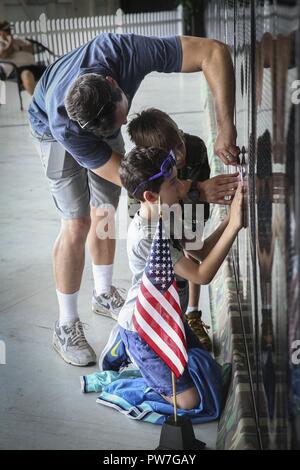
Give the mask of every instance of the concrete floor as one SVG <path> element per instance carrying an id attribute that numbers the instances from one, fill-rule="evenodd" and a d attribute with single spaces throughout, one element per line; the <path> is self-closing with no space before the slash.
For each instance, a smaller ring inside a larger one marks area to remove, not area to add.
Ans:
<path id="1" fill-rule="evenodd" d="M 51 347 L 53 325 L 58 313 L 54 284 L 52 276 L 51 255 L 52 246 L 58 232 L 60 223 L 45 181 L 39 159 L 30 140 L 26 112 L 20 112 L 16 90 L 13 84 L 7 87 L 7 104 L 0 107 L 1 191 L 0 219 L 1 227 L 0 251 L 1 267 L 0 296 L 0 341 L 4 341 L 6 346 L 6 365 L 0 365 L 0 449 L 154 449 L 159 443 L 160 427 L 145 423 L 134 422 L 115 411 L 96 404 L 97 394 L 81 394 L 78 376 L 96 371 L 98 367 L 78 368 L 65 364 Z M 132 105 L 131 114 L 151 105 L 169 112 L 180 126 L 187 131 L 205 137 L 200 89 L 200 74 L 178 75 L 153 74 L 145 79 Z M 79 302 L 81 319 L 88 324 L 86 335 L 98 354 L 105 344 L 114 321 L 92 314 L 90 307 L 92 287 L 92 276 L 90 260 L 87 254 L 86 265 Z M 131 277 L 127 260 L 124 254 L 126 239 L 118 240 L 113 283 L 122 287 L 129 287 Z M 217 423 L 195 426 L 196 437 L 206 442 L 208 447 L 213 449 L 215 445 Z M 201 306 L 210 324 L 207 290 L 202 289 Z M 126 213 L 126 195 L 122 194 L 120 213 Z M 132 147 L 124 131 L 127 150 Z M 30 101 L 24 94 L 25 106 Z"/>

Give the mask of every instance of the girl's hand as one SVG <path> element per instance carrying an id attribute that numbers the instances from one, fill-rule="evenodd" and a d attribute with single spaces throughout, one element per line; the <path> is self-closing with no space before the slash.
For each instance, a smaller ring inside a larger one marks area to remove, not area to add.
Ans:
<path id="1" fill-rule="evenodd" d="M 226 205 L 231 205 L 232 200 L 228 199 L 224 199 L 225 196 L 230 196 L 233 198 L 240 179 L 238 172 L 234 173 L 235 174 L 219 175 L 211 178 L 204 181 L 198 182 L 199 195 L 200 201 L 205 202 Z"/>

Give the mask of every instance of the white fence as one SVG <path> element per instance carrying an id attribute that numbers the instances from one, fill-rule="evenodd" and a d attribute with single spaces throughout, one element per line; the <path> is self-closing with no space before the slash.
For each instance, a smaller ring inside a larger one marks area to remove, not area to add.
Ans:
<path id="1" fill-rule="evenodd" d="M 153 36 L 179 35 L 183 34 L 183 10 L 181 4 L 176 10 L 157 12 L 130 14 L 124 14 L 122 10 L 118 9 L 115 15 L 100 16 L 76 18 L 52 19 L 48 19 L 44 13 L 40 15 L 38 20 L 16 22 L 12 25 L 12 29 L 15 34 L 37 40 L 47 47 L 56 55 L 60 56 L 83 44 L 102 32 L 131 33 Z M 50 62 L 55 59 L 49 55 L 48 59 Z"/>

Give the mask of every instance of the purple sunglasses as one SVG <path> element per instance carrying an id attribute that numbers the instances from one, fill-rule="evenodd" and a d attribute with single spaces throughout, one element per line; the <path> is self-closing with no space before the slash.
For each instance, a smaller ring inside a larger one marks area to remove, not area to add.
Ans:
<path id="1" fill-rule="evenodd" d="M 171 150 L 163 162 L 160 168 L 160 172 L 150 177 L 145 181 L 141 182 L 136 188 L 132 194 L 134 196 L 136 193 L 142 186 L 147 184 L 147 183 L 159 178 L 160 177 L 168 178 L 171 176 L 174 166 L 176 166 L 176 159 L 174 154 Z"/>

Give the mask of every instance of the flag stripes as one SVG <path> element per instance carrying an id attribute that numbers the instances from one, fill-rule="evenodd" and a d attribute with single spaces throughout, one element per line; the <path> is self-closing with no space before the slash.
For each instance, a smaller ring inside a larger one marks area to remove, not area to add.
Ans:
<path id="1" fill-rule="evenodd" d="M 169 240 L 163 237 L 162 220 L 160 217 L 158 224 L 156 234 L 152 242 L 151 248 L 141 282 L 135 306 L 133 317 L 133 321 L 134 327 L 140 336 L 170 368 L 177 378 L 181 376 L 185 369 L 188 357 L 186 340 L 179 297 L 171 258 Z"/>

